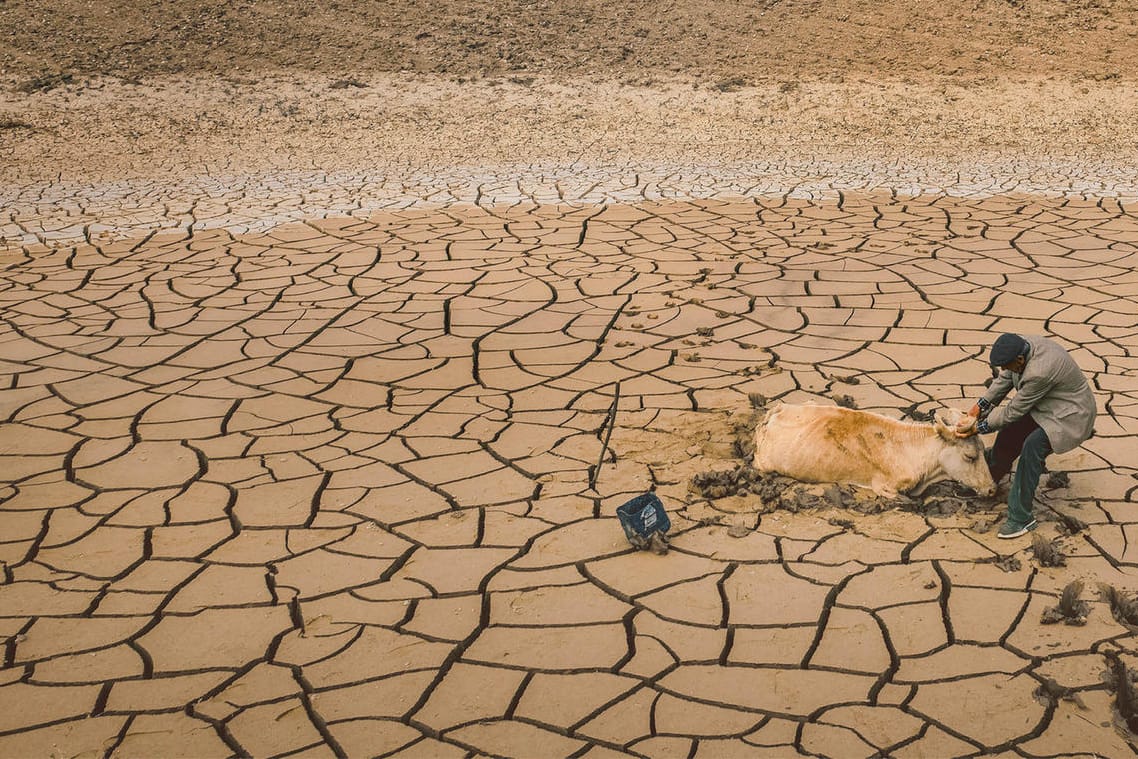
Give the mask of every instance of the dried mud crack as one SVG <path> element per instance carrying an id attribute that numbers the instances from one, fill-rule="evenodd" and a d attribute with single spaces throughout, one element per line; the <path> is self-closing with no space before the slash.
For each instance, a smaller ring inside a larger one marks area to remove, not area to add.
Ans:
<path id="1" fill-rule="evenodd" d="M 0 445 L 5 480 L 0 491 L 0 622 L 4 639 L 0 756 L 113 748 L 116 752 L 279 755 L 314 748 L 344 755 L 529 754 L 539 745 L 561 754 L 722 755 L 734 751 L 837 755 L 853 744 L 867 755 L 1129 753 L 1133 737 L 1107 727 L 1115 698 L 1099 678 L 1106 655 L 1133 663 L 1135 550 L 1129 513 L 1136 487 L 1128 452 L 1138 421 L 1130 365 L 1138 307 L 1130 295 L 1138 223 L 1122 201 L 896 198 L 845 193 L 833 202 L 761 197 L 598 205 L 452 205 L 286 224 L 260 233 L 197 229 L 16 244 L 5 254 Z M 984 386 L 983 344 L 989 333 L 1035 325 L 1075 346 L 1104 403 L 1098 433 L 1083 449 L 1051 460 L 1053 474 L 1036 507 L 1051 555 L 994 538 L 1000 506 L 943 483 L 920 498 L 881 499 L 850 487 L 807 485 L 756 473 L 743 464 L 757 406 L 814 399 L 917 418 L 939 404 L 967 404 Z M 616 506 L 653 489 L 674 524 L 666 557 L 632 549 L 615 517 Z M 607 454 L 602 449 L 616 382 L 621 387 Z M 1082 624 L 1043 624 L 1049 608 Z M 1111 586 L 1092 599 L 1070 589 Z"/>
<path id="2" fill-rule="evenodd" d="M 721 757 L 1131 756 L 1137 751 L 1138 471 L 1138 156 L 1134 10 L 1122 2 L 866 3 L 559 4 L 239 3 L 223 8 L 192 0 L 143 7 L 67 1 L 1 3 L 0 103 L 0 757 L 64 756 Z M 944 483 L 917 498 L 884 499 L 844 485 L 804 485 L 747 467 L 755 410 L 769 403 L 832 403 L 924 422 L 938 406 L 968 406 L 984 391 L 990 338 L 1004 331 L 1050 335 L 1072 350 L 1101 404 L 1095 436 L 1078 450 L 1052 458 L 1035 505 L 1038 541 L 997 539 L 1003 506 Z M 622 503 L 652 490 L 673 523 L 666 556 L 633 549 L 614 513 Z"/>

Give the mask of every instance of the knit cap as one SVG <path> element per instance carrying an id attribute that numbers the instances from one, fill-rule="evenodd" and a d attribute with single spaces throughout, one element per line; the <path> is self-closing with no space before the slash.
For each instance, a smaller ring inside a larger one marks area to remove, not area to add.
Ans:
<path id="1" fill-rule="evenodd" d="M 1028 343 L 1021 337 L 1012 333 L 1004 333 L 998 337 L 992 347 L 989 360 L 990 365 L 997 367 L 1005 366 L 1024 353 Z"/>

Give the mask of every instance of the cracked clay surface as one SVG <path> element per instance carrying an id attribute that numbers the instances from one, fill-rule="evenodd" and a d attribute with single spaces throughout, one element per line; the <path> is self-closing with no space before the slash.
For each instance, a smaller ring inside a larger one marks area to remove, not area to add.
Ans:
<path id="1" fill-rule="evenodd" d="M 1101 582 L 1129 594 L 1138 588 L 1135 434 L 1138 430 L 1138 206 L 1131 200 L 1069 192 L 1047 196 L 752 193 L 747 198 L 658 198 L 635 180 L 636 199 L 541 196 L 454 198 L 259 227 L 245 211 L 185 225 L 185 209 L 101 228 L 41 209 L 8 218 L 0 261 L 0 756 L 692 756 L 696 757 L 1132 755 L 1135 737 L 1116 727 L 1104 653 L 1135 664 L 1136 639 L 1096 591 Z M 1068 479 L 1039 493 L 1035 513 L 1066 561 L 1043 567 L 1025 540 L 996 540 L 997 500 L 938 517 L 919 508 L 863 513 L 828 507 L 763 513 L 756 494 L 707 500 L 689 487 L 693 475 L 738 465 L 731 430 L 759 394 L 770 402 L 845 402 L 900 418 L 902 409 L 969 405 L 982 391 L 989 341 L 1002 330 L 1051 335 L 1066 345 L 1091 379 L 1101 409 L 1094 439 L 1047 464 Z M 653 487 L 671 514 L 673 547 L 665 557 L 631 549 L 614 514 L 617 505 Z M 1084 582 L 1085 624 L 1044 624 L 1040 619 L 1072 581 Z M 615 382 L 622 391 L 609 453 L 595 473 Z"/>

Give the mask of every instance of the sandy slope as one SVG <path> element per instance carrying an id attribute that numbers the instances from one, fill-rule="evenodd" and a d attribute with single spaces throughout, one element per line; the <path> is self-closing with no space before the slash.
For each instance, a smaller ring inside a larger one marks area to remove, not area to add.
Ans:
<path id="1" fill-rule="evenodd" d="M 167 0 L 143 3 L 120 0 L 26 0 L 0 3 L 0 67 L 8 75 L 31 76 L 64 71 L 132 76 L 199 71 L 222 74 L 288 68 L 335 74 L 404 70 L 461 76 L 539 73 L 645 79 L 681 72 L 710 82 L 738 76 L 750 80 L 945 75 L 964 77 L 1040 73 L 1082 78 L 1131 77 L 1138 62 L 1138 13 L 1130 0 L 787 0 L 493 0 L 337 0 L 315 3 L 305 0 Z"/>
<path id="2" fill-rule="evenodd" d="M 703 167 L 735 163 L 938 159 L 963 167 L 991 157 L 1134 165 L 1138 139 L 1130 126 L 1138 120 L 1138 94 L 1124 82 L 1101 83 L 1092 88 L 1035 77 L 963 87 L 951 82 L 910 84 L 894 80 L 843 83 L 809 82 L 790 88 L 764 84 L 726 93 L 679 79 L 652 86 L 633 86 L 612 82 L 571 82 L 548 76 L 523 85 L 503 80 L 460 83 L 436 75 L 378 74 L 360 80 L 366 87 L 333 88 L 335 80 L 318 74 L 274 75 L 253 80 L 199 76 L 153 77 L 138 85 L 107 78 L 87 80 L 29 95 L 6 94 L 0 102 L 0 119 L 8 118 L 10 128 L 0 129 L 1 179 L 15 185 L 64 179 L 71 181 L 294 169 L 334 170 L 384 166 L 477 167 L 587 164 Z"/>
<path id="3" fill-rule="evenodd" d="M 527 167 L 674 168 L 677 172 L 728 171 L 740 165 L 792 165 L 809 179 L 843 166 L 856 175 L 927 164 L 967 177 L 998 163 L 1005 174 L 1044 172 L 1088 181 L 1132 174 L 1137 162 L 1138 9 L 1123 0 L 977 0 L 856 2 L 795 0 L 602 3 L 596 0 L 488 2 L 342 2 L 174 0 L 152 3 L 0 2 L 0 132 L 0 181 L 9 193 L 48 184 L 260 174 L 283 171 L 428 172 L 446 182 L 448 173 L 509 175 Z"/>

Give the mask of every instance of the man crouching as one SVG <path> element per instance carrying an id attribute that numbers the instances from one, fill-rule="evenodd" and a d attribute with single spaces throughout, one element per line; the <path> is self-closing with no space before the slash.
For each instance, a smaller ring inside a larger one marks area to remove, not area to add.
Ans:
<path id="1" fill-rule="evenodd" d="M 993 344 L 989 359 L 994 379 L 987 391 L 959 422 L 955 433 L 962 438 L 996 431 L 995 444 L 984 453 L 995 483 L 1010 472 L 1014 460 L 1019 459 L 1008 495 L 1008 517 L 997 534 L 1001 538 L 1019 537 L 1036 528 L 1032 505 L 1046 457 L 1052 452 L 1063 453 L 1073 449 L 1092 436 L 1097 410 L 1095 399 L 1086 378 L 1068 352 L 1056 342 L 1048 338 L 1004 333 Z M 997 408 L 1014 387 L 1016 394 L 1004 408 Z"/>

